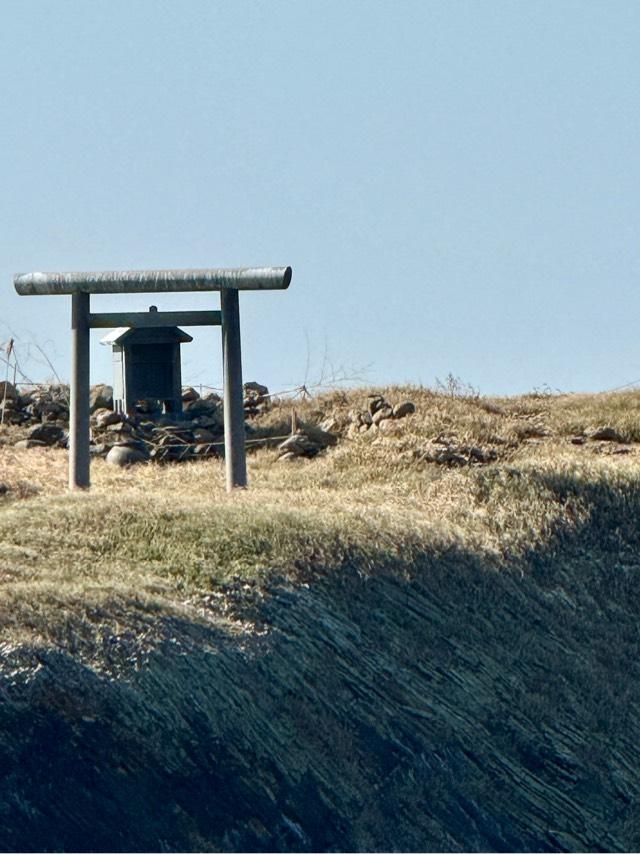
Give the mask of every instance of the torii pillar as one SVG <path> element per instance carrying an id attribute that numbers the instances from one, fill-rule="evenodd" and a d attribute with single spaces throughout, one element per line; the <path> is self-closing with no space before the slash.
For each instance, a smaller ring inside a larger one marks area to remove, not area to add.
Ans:
<path id="1" fill-rule="evenodd" d="M 87 489 L 90 485 L 90 423 L 89 419 L 90 359 L 89 337 L 91 328 L 209 325 L 222 325 L 224 388 L 223 392 L 226 480 L 227 491 L 247 485 L 239 311 L 239 290 L 287 289 L 293 273 L 290 267 L 256 268 L 69 273 L 41 273 L 17 274 L 14 278 L 15 290 L 21 295 L 45 295 L 66 294 L 72 296 L 72 352 L 70 426 L 69 489 Z M 220 291 L 221 311 L 165 312 L 133 312 L 91 314 L 90 309 L 90 294 L 179 292 L 177 291 Z"/>

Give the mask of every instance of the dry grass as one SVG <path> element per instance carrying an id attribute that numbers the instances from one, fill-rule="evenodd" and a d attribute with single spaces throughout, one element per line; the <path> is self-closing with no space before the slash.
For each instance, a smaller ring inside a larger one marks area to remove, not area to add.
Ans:
<path id="1" fill-rule="evenodd" d="M 482 556 L 486 567 L 507 569 L 529 552 L 589 529 L 589 524 L 614 528 L 623 546 L 633 541 L 640 504 L 640 465 L 634 449 L 623 455 L 609 453 L 615 445 L 589 442 L 575 447 L 565 437 L 586 434 L 597 427 L 612 426 L 631 442 L 640 438 L 640 394 L 547 397 L 535 396 L 495 400 L 450 396 L 413 388 L 382 389 L 392 403 L 411 397 L 419 411 L 399 423 L 397 436 L 345 440 L 314 460 L 281 465 L 274 450 L 261 450 L 249 458 L 250 490 L 226 495 L 222 462 L 212 461 L 121 470 L 96 459 L 92 466 L 93 489 L 87 494 L 66 494 L 66 452 L 45 448 L 19 452 L 7 446 L 0 447 L 0 480 L 11 488 L 0 502 L 0 632 L 9 638 L 34 637 L 62 643 L 109 624 L 113 631 L 137 621 L 153 622 L 153 613 L 189 609 L 188 598 L 240 578 L 254 583 L 274 573 L 296 575 L 339 570 L 347 562 L 369 573 L 384 565 L 409 573 L 425 554 L 435 557 L 456 547 Z M 497 448 L 500 460 L 490 466 L 453 469 L 415 461 L 415 453 L 426 441 L 441 437 Z M 367 391 L 330 394 L 296 406 L 301 418 L 316 424 L 331 411 L 343 420 L 349 410 L 365 406 Z M 281 403 L 257 426 L 264 432 L 276 432 L 289 423 L 291 404 Z M 531 433 L 548 435 L 531 441 Z"/>

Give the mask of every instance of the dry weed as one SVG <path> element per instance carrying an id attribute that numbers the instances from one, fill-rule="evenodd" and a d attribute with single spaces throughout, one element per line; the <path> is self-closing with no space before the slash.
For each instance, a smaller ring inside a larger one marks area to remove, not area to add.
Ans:
<path id="1" fill-rule="evenodd" d="M 487 565 L 508 567 L 534 550 L 598 524 L 634 532 L 640 504 L 640 468 L 637 455 L 593 454 L 594 445 L 572 446 L 565 437 L 610 424 L 631 440 L 640 434 L 640 395 L 537 397 L 493 400 L 454 397 L 408 387 L 378 390 L 394 403 L 410 397 L 419 411 L 403 420 L 401 434 L 389 439 L 347 439 L 313 460 L 301 460 L 287 466 L 276 462 L 275 450 L 260 450 L 249 457 L 250 490 L 225 494 L 223 462 L 211 460 L 175 465 L 144 465 L 124 471 L 97 460 L 92 463 L 92 491 L 78 494 L 66 493 L 67 455 L 63 450 L 0 448 L 0 479 L 10 490 L 0 501 L 0 626 L 13 638 L 25 632 L 54 640 L 74 628 L 103 625 L 127 601 L 136 613 L 185 608 L 187 597 L 237 578 L 260 580 L 274 573 L 339 571 L 346 561 L 369 573 L 391 564 L 410 570 L 426 555 L 436 556 L 454 548 L 483 556 Z M 501 461 L 487 466 L 455 469 L 414 462 L 413 450 L 442 435 L 466 442 L 501 447 Z M 340 416 L 366 403 L 368 390 L 323 396 L 297 405 L 300 417 L 316 423 L 330 411 Z M 292 405 L 284 402 L 272 411 L 262 429 L 281 429 L 290 419 Z M 534 423 L 545 436 L 531 442 L 521 425 Z"/>

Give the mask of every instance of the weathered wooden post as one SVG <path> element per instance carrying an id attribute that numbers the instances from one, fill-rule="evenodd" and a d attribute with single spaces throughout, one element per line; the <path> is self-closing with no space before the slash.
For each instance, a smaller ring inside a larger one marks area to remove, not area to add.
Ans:
<path id="1" fill-rule="evenodd" d="M 90 346 L 90 294 L 79 291 L 72 294 L 72 316 L 71 320 L 72 336 L 72 355 L 70 397 L 69 464 L 69 489 L 89 488 L 90 484 Z"/>
<path id="2" fill-rule="evenodd" d="M 244 416 L 239 309 L 239 297 L 237 289 L 223 289 L 220 294 L 221 299 L 223 359 L 223 390 L 226 485 L 228 492 L 237 487 L 247 486 Z"/>
<path id="3" fill-rule="evenodd" d="M 170 326 L 223 325 L 224 421 L 227 489 L 247 486 L 238 290 L 271 290 L 288 288 L 292 277 L 291 267 L 266 267 L 261 268 L 158 270 L 109 272 L 28 273 L 14 275 L 14 286 L 19 295 L 45 295 L 66 294 L 72 296 L 72 370 L 71 377 L 69 486 L 73 489 L 90 487 L 89 356 L 89 328 L 127 327 L 132 329 Z M 178 292 L 176 291 L 221 291 L 221 311 L 90 313 L 90 294 Z"/>

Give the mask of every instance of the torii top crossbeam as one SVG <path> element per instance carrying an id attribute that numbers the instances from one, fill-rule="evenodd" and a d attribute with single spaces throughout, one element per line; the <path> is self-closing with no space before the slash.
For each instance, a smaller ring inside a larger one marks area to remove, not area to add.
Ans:
<path id="1" fill-rule="evenodd" d="M 265 267 L 259 268 L 185 269 L 106 272 L 37 272 L 14 275 L 15 290 L 21 295 L 70 295 L 80 292 L 95 294 L 191 291 L 258 290 L 287 289 L 292 277 L 292 267 Z"/>
<path id="2" fill-rule="evenodd" d="M 72 295 L 72 366 L 71 375 L 69 484 L 72 489 L 87 488 L 90 484 L 89 363 L 89 335 L 91 327 L 126 326 L 132 328 L 165 325 L 221 325 L 223 349 L 225 457 L 227 489 L 246 486 L 246 468 L 238 291 L 287 289 L 292 277 L 292 267 L 263 267 L 259 268 L 157 270 L 110 272 L 37 272 L 14 275 L 14 286 L 19 295 Z M 90 294 L 179 292 L 180 291 L 220 291 L 220 311 L 91 314 L 90 309 Z"/>

